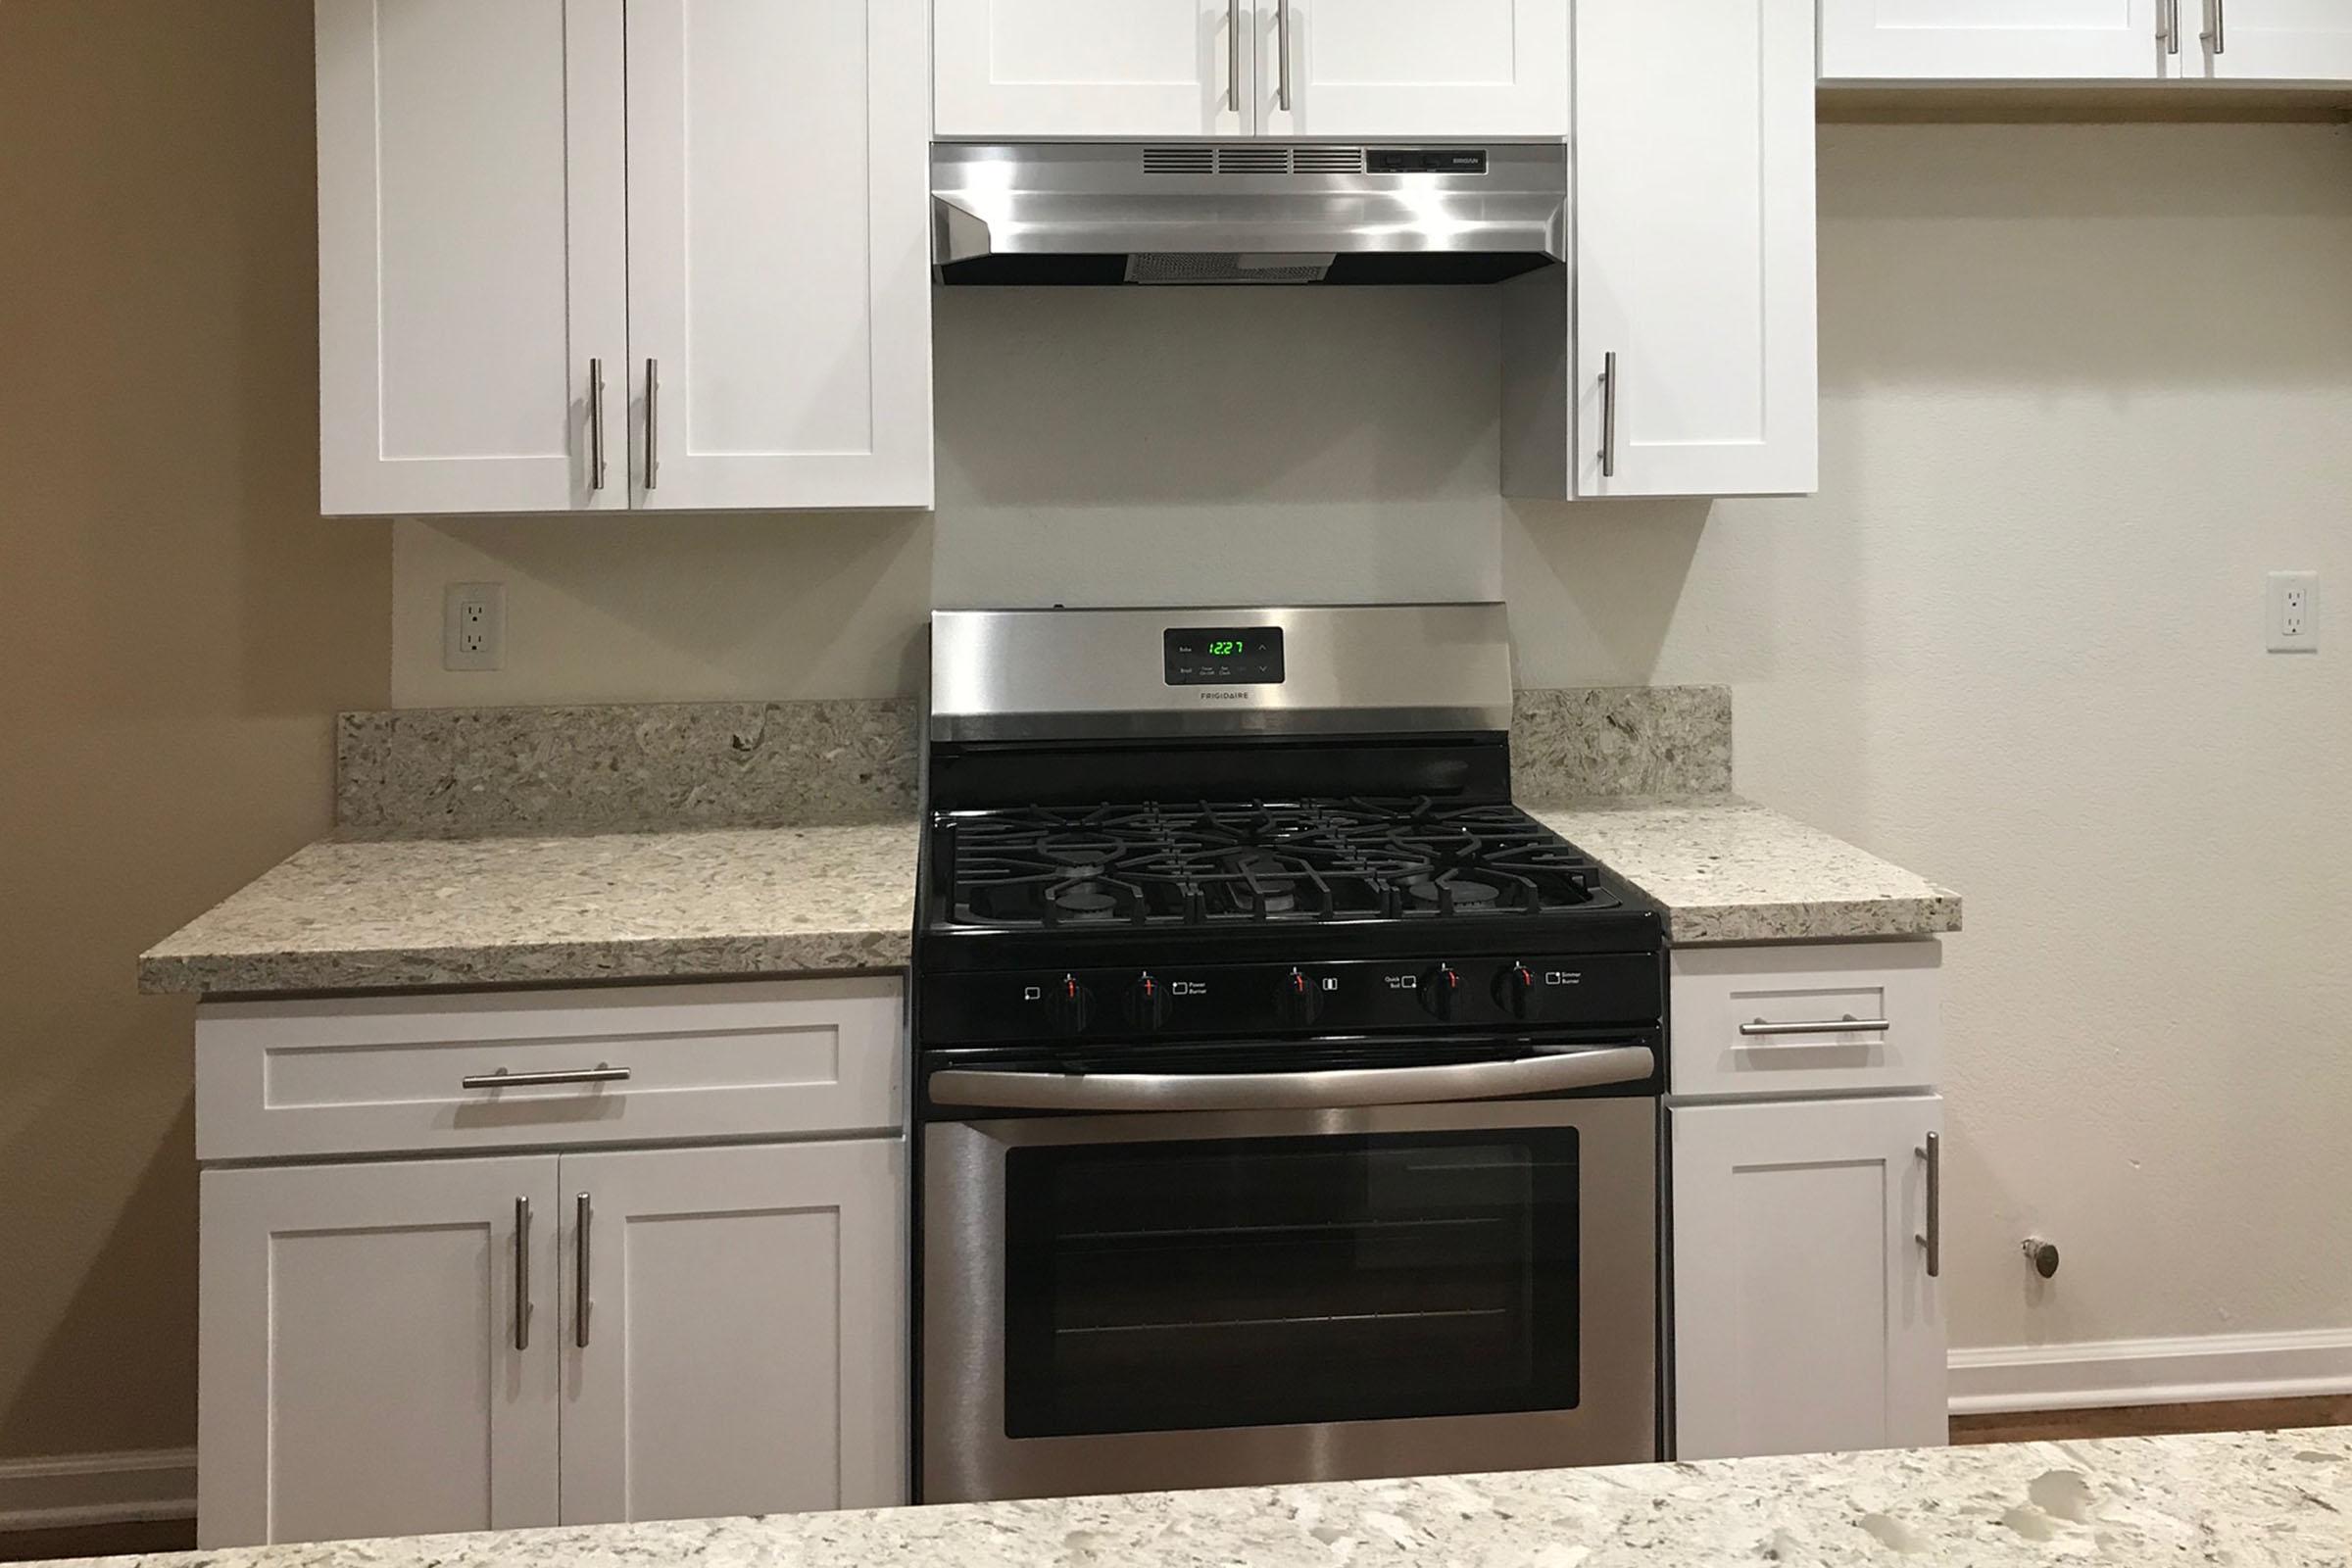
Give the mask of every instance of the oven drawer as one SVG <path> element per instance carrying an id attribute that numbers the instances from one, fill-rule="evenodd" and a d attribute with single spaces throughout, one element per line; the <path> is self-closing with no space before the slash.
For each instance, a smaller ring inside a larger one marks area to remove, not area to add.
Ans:
<path id="1" fill-rule="evenodd" d="M 887 1131 L 903 1126 L 903 989 L 896 977 L 206 1004 L 197 1014 L 197 1157 L 208 1160 Z"/>
<path id="2" fill-rule="evenodd" d="M 1680 950 L 1673 954 L 1669 1091 L 1679 1097 L 1866 1093 L 1933 1087 L 1941 1074 L 1939 943 L 1928 940 L 1892 943 Z"/>

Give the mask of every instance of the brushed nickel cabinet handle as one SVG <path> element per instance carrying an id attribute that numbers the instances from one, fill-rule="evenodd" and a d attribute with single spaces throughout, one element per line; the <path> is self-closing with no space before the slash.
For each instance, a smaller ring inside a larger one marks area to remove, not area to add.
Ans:
<path id="1" fill-rule="evenodd" d="M 1278 100 L 1281 111 L 1288 113 L 1293 110 L 1292 67 L 1292 24 L 1291 0 L 1277 0 L 1277 23 L 1279 33 L 1278 77 Z"/>
<path id="2" fill-rule="evenodd" d="M 628 1081 L 632 1071 L 625 1067 L 612 1067 L 600 1063 L 596 1067 L 516 1073 L 502 1068 L 490 1073 L 464 1076 L 460 1085 L 466 1090 L 493 1090 L 509 1088 L 576 1085 Z"/>
<path id="3" fill-rule="evenodd" d="M 2219 56 L 2226 52 L 2226 0 L 2209 0 L 2210 29 L 2200 34 L 2200 38 L 2210 44 L 2212 54 Z"/>
<path id="4" fill-rule="evenodd" d="M 1616 470 L 1617 447 L 1619 371 L 1617 352 L 1605 352 L 1602 375 L 1603 406 L 1600 461 L 1602 477 L 1614 477 Z"/>
<path id="5" fill-rule="evenodd" d="M 1242 45 L 1240 0 L 1228 0 L 1228 58 L 1229 85 L 1227 100 L 1229 109 L 1238 116 L 1243 107 L 1239 80 L 1242 56 Z"/>
<path id="6" fill-rule="evenodd" d="M 2180 0 L 2160 0 L 2159 28 L 2159 38 L 2165 44 L 2167 55 L 2178 56 L 2180 51 Z"/>
<path id="7" fill-rule="evenodd" d="M 606 488 L 607 476 L 604 366 L 602 359 L 592 358 L 590 365 L 589 410 L 590 417 L 591 488 L 599 492 Z"/>
<path id="8" fill-rule="evenodd" d="M 1918 1150 L 1927 1166 L 1926 1229 L 1915 1238 L 1924 1249 L 1926 1275 L 1933 1280 L 1940 1276 L 1940 1232 L 1941 1167 L 1939 1135 L 1931 1131 L 1926 1136 L 1924 1149 Z"/>
<path id="9" fill-rule="evenodd" d="M 514 1346 L 518 1350 L 527 1350 L 529 1344 L 529 1325 L 532 1309 L 530 1290 L 529 1238 L 531 1219 L 531 1204 L 528 1197 L 516 1197 L 514 1203 Z"/>
<path id="10" fill-rule="evenodd" d="M 1739 1033 L 1747 1037 L 1788 1036 L 1857 1032 L 1885 1033 L 1890 1030 L 1890 1021 L 1886 1019 L 1857 1019 L 1849 1015 L 1840 1019 L 1793 1022 L 1769 1022 L 1761 1018 L 1739 1025 Z"/>
<path id="11" fill-rule="evenodd" d="M 646 364 L 646 420 L 647 446 L 645 469 L 645 488 L 650 491 L 657 487 L 659 467 L 659 359 L 649 358 Z"/>
<path id="12" fill-rule="evenodd" d="M 590 1316 L 591 1312 L 590 1279 L 591 1265 L 592 1201 L 589 1193 L 577 1194 L 575 1209 L 576 1248 L 575 1298 L 575 1345 L 583 1349 L 589 1346 L 591 1338 Z"/>

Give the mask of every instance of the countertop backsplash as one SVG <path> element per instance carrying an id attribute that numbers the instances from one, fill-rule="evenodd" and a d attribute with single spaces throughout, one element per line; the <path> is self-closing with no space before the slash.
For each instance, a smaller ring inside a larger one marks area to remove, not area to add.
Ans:
<path id="1" fill-rule="evenodd" d="M 1513 796 L 1523 804 L 1596 798 L 1711 796 L 1732 790 L 1733 705 L 1730 688 L 1716 685 L 1680 686 L 1519 690 L 1512 731 Z"/>
<path id="2" fill-rule="evenodd" d="M 912 820 L 918 802 L 917 702 L 909 699 L 410 710 L 344 713 L 337 729 L 337 824 L 346 837 L 458 837 L 775 826 L 809 826 Z"/>
<path id="3" fill-rule="evenodd" d="M 459 837 L 877 822 L 912 819 L 919 800 L 918 699 L 894 698 L 775 702 L 427 709 L 344 713 L 337 727 L 337 821 L 345 837 Z M 1715 795 L 1731 789 L 1732 694 L 1720 685 L 1521 691 L 1512 734 L 1517 797 L 1534 802 L 1604 797 Z"/>

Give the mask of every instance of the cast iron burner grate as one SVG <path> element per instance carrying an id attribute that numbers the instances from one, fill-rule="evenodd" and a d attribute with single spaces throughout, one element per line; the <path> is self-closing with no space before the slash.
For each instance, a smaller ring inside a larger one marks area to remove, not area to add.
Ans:
<path id="1" fill-rule="evenodd" d="M 941 813 L 940 824 L 949 830 L 944 864 L 956 924 L 1015 928 L 1527 915 L 1617 906 L 1588 857 L 1514 807 L 1406 800 L 1166 804 Z"/>

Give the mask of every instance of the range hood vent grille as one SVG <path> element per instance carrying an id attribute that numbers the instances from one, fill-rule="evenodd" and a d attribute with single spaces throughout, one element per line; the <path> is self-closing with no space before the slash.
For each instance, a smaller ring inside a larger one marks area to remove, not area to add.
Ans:
<path id="1" fill-rule="evenodd" d="M 1364 149 L 1327 146 L 1303 146 L 1293 149 L 1293 171 L 1298 172 L 1359 174 L 1366 171 L 1366 155 Z"/>
<path id="2" fill-rule="evenodd" d="M 1146 147 L 1142 154 L 1144 172 L 1148 174 L 1212 174 L 1215 171 L 1215 149 L 1207 146 Z"/>
<path id="3" fill-rule="evenodd" d="M 1198 175 L 1267 174 L 1363 174 L 1368 165 L 1364 148 L 1320 145 L 1297 147 L 1261 144 L 1231 146 L 1192 145 L 1148 146 L 1142 149 L 1142 165 L 1145 174 Z"/>

